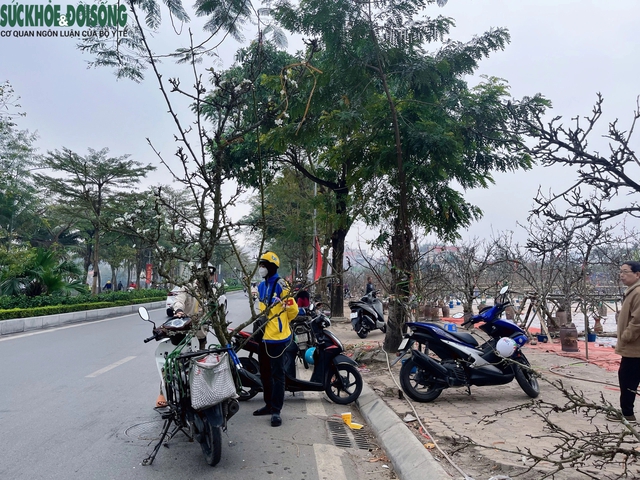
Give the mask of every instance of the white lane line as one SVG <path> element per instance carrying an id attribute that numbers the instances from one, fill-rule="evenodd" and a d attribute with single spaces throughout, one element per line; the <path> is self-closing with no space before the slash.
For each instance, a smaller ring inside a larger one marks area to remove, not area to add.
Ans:
<path id="1" fill-rule="evenodd" d="M 323 392 L 304 391 L 303 394 L 307 415 L 311 416 L 312 415 L 318 417 L 326 417 L 327 413 L 323 404 Z M 296 374 L 298 379 L 310 381 L 312 370 L 310 369 L 304 369 L 301 365 L 296 362 Z"/>
<path id="2" fill-rule="evenodd" d="M 104 373 L 125 363 L 137 357 L 135 356 L 129 356 L 119 361 L 105 367 L 90 374 L 85 377 L 88 378 L 93 378 L 98 376 Z"/>
<path id="3" fill-rule="evenodd" d="M 307 415 L 322 418 L 327 416 L 327 413 L 324 407 L 323 402 L 323 392 L 317 392 L 305 391 L 304 396 L 306 407 Z"/>
<path id="4" fill-rule="evenodd" d="M 341 457 L 344 453 L 343 449 L 327 444 L 314 444 L 313 447 L 317 466 L 318 478 L 322 479 L 341 480 L 347 480 L 346 474 L 342 465 Z"/>

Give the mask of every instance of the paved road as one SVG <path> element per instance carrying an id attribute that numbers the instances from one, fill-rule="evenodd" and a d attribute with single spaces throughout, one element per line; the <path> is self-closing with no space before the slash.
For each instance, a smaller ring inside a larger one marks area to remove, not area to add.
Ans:
<path id="1" fill-rule="evenodd" d="M 223 436 L 222 462 L 213 469 L 206 464 L 197 443 L 190 443 L 179 434 L 171 443 L 170 448 L 162 448 L 153 466 L 143 467 L 139 464 L 149 451 L 162 425 L 153 409 L 159 383 L 153 357 L 155 345 L 141 342 L 150 334 L 150 325 L 132 315 L 0 338 L 0 478 L 5 479 L 159 479 L 224 477 L 231 480 L 272 478 L 317 479 L 381 479 L 390 477 L 380 462 L 366 462 L 371 453 L 362 449 L 337 447 L 329 428 L 332 415 L 350 410 L 358 420 L 356 406 L 338 406 L 318 395 L 287 395 L 282 428 L 271 428 L 267 417 L 253 417 L 248 413 L 262 405 L 261 395 L 242 405 L 240 412 L 231 419 L 227 434 Z M 230 318 L 235 322 L 247 318 L 248 306 L 246 297 L 241 292 L 229 295 Z M 157 322 L 164 319 L 164 309 L 151 311 L 151 318 Z"/>

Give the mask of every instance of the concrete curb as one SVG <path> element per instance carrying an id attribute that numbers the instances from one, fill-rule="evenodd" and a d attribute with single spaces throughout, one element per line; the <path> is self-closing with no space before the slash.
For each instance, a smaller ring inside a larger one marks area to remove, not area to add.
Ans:
<path id="1" fill-rule="evenodd" d="M 433 457 L 430 453 L 388 405 L 365 383 L 361 394 L 356 403 L 366 422 L 370 425 L 386 454 L 392 463 L 395 471 L 401 480 L 443 480 L 452 478 Z"/>
<path id="2" fill-rule="evenodd" d="M 143 306 L 149 309 L 154 309 L 164 307 L 166 302 L 164 300 L 155 302 L 107 308 L 82 311 L 44 316 L 5 320 L 0 321 L 0 336 L 24 332 L 75 323 L 91 321 L 116 316 L 129 314 L 137 312 L 139 306 Z"/>

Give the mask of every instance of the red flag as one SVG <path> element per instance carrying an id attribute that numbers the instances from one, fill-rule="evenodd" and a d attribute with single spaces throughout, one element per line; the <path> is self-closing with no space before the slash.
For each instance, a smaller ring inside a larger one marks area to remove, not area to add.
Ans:
<path id="1" fill-rule="evenodd" d="M 319 242 L 317 236 L 315 239 L 315 257 L 316 261 L 315 264 L 314 281 L 316 281 L 321 277 L 322 273 L 322 255 Z"/>
<path id="2" fill-rule="evenodd" d="M 146 263 L 146 278 L 145 280 L 147 285 L 151 283 L 152 275 L 152 264 L 148 263 L 147 265 Z"/>

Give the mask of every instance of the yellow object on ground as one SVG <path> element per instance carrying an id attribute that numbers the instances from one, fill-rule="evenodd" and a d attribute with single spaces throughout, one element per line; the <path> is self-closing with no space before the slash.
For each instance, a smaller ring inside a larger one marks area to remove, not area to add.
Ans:
<path id="1" fill-rule="evenodd" d="M 342 418 L 345 424 L 347 425 L 352 429 L 359 429 L 363 428 L 363 425 L 351 421 L 352 417 L 351 412 L 346 412 L 348 413 L 342 413 Z"/>

